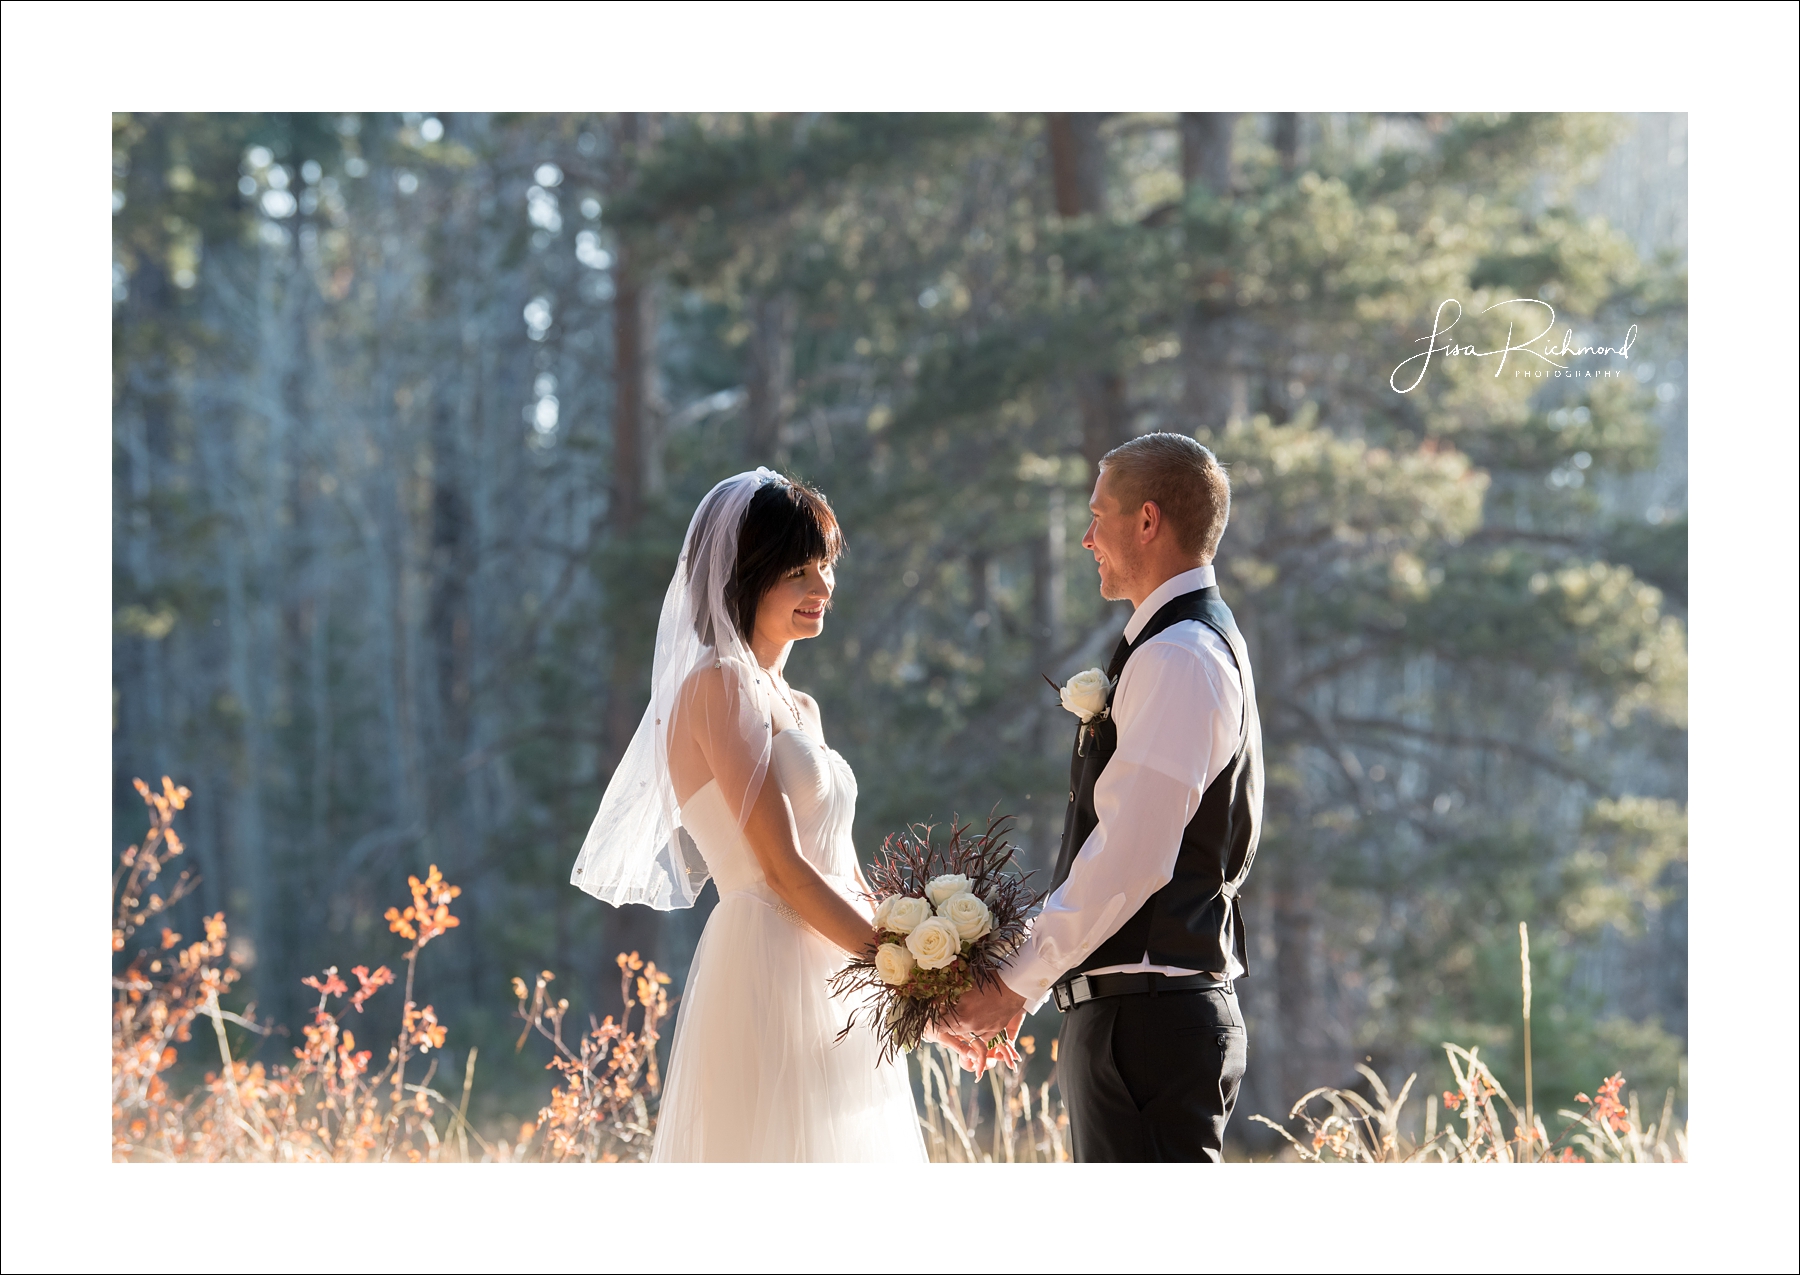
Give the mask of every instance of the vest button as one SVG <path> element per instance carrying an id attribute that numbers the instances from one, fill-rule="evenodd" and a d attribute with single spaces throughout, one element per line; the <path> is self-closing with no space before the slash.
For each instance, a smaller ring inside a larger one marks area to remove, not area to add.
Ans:
<path id="1" fill-rule="evenodd" d="M 1068 798 L 1071 802 L 1075 800 L 1075 794 L 1073 790 L 1070 790 Z"/>

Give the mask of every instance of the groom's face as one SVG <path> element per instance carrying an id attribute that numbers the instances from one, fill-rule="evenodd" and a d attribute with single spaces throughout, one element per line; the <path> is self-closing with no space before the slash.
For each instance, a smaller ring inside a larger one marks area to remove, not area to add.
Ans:
<path id="1" fill-rule="evenodd" d="M 1110 474 L 1102 472 L 1096 484 L 1090 502 L 1091 521 L 1082 541 L 1083 546 L 1094 554 L 1099 572 L 1102 597 L 1111 600 L 1131 599 L 1131 584 L 1139 572 L 1142 555 L 1140 543 L 1138 509 L 1126 510 L 1109 488 Z"/>

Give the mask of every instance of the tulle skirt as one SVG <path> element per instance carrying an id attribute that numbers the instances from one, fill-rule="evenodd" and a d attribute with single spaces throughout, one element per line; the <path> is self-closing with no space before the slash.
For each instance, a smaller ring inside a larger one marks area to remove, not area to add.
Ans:
<path id="1" fill-rule="evenodd" d="M 680 1003 L 651 1159 L 661 1162 L 920 1162 L 926 1157 L 903 1057 L 879 1064 L 879 1044 L 864 1012 L 848 1038 L 836 1040 L 853 1006 L 831 996 L 827 981 L 844 960 L 838 947 L 783 914 L 780 903 L 766 886 L 724 894 L 706 923 Z"/>

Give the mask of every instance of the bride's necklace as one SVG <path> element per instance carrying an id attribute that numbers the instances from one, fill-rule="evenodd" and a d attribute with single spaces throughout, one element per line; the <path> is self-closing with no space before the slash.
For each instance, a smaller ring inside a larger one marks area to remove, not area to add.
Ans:
<path id="1" fill-rule="evenodd" d="M 805 724 L 796 703 L 792 698 L 780 677 L 771 671 L 769 675 L 772 684 L 793 716 L 796 725 L 803 728 Z"/>

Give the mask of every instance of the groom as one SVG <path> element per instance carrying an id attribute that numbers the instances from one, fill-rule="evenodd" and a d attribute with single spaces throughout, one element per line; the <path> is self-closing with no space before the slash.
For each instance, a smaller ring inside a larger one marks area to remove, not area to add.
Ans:
<path id="1" fill-rule="evenodd" d="M 1109 663 L 1107 708 L 1077 731 L 1064 833 L 1050 896 L 998 986 L 966 994 L 950 1027 L 981 1041 L 1016 1032 L 1023 1015 L 1050 999 L 1064 1012 L 1058 1070 L 1077 1161 L 1216 1161 L 1246 1066 L 1246 1032 L 1232 982 L 1247 972 L 1244 929 L 1238 897 L 1256 852 L 1262 812 L 1263 769 L 1254 684 L 1244 642 L 1219 592 L 1212 563 L 1229 514 L 1229 481 L 1213 454 L 1189 436 L 1159 432 L 1135 438 L 1105 455 L 1090 504 L 1093 518 L 1082 544 L 1096 556 L 1103 597 L 1130 600 L 1136 608 Z"/>

